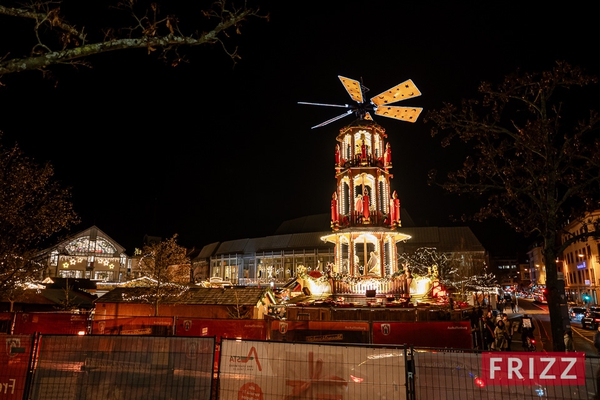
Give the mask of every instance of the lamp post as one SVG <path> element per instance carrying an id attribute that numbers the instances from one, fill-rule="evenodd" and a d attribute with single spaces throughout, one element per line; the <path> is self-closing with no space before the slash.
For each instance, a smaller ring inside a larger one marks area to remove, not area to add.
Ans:
<path id="1" fill-rule="evenodd" d="M 580 292 L 582 293 L 582 297 L 586 306 L 590 303 L 590 298 L 586 290 L 585 292 L 583 291 L 587 289 L 586 288 L 585 276 L 584 275 L 582 285 L 580 285 Z M 580 269 L 583 262 L 584 255 L 582 253 L 578 253 L 577 255 L 578 259 L 577 264 L 576 266 L 578 270 Z"/>

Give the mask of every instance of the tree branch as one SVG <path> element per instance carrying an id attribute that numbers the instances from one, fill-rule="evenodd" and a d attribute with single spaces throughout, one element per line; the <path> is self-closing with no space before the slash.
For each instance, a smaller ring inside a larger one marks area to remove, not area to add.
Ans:
<path id="1" fill-rule="evenodd" d="M 88 56 L 119 50 L 147 48 L 149 53 L 161 48 L 163 54 L 183 46 L 193 47 L 208 44 L 221 43 L 229 57 L 235 60 L 238 56 L 237 49 L 232 52 L 228 51 L 221 39 L 221 35 L 227 35 L 227 31 L 234 28 L 239 34 L 239 24 L 250 17 L 269 18 L 258 14 L 258 10 L 246 8 L 226 9 L 226 0 L 220 0 L 214 3 L 215 8 L 203 12 L 205 17 L 212 18 L 215 23 L 209 30 L 200 34 L 187 35 L 182 33 L 177 25 L 177 20 L 173 15 L 158 19 L 158 7 L 152 4 L 152 17 L 145 16 L 139 17 L 133 9 L 134 2 L 120 8 L 130 12 L 136 22 L 136 26 L 125 28 L 112 27 L 108 29 L 109 34 L 104 34 L 104 39 L 93 43 L 86 43 L 86 35 L 80 30 L 65 22 L 58 7 L 50 9 L 48 3 L 35 3 L 29 8 L 11 8 L 0 5 L 0 13 L 7 16 L 32 19 L 36 21 L 34 30 L 39 42 L 33 46 L 32 55 L 23 57 L 5 57 L 0 60 L 0 76 L 12 73 L 35 70 L 44 70 L 50 66 L 58 64 L 81 64 Z M 64 48 L 59 50 L 51 48 L 42 42 L 39 29 L 42 24 L 50 25 L 50 30 L 58 30 L 62 32 L 58 39 Z M 112 37 L 119 32 L 127 32 L 119 37 Z M 37 12 L 40 8 L 47 12 Z"/>

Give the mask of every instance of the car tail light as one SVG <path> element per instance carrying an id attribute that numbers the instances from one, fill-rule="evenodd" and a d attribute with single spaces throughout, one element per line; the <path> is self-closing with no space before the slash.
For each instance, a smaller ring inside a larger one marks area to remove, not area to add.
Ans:
<path id="1" fill-rule="evenodd" d="M 356 383 L 360 383 L 364 381 L 364 379 L 353 375 L 350 375 L 351 380 Z"/>

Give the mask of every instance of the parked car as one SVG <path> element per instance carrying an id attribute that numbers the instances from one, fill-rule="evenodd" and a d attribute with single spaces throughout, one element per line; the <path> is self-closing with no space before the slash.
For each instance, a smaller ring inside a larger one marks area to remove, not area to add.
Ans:
<path id="1" fill-rule="evenodd" d="M 591 312 L 587 312 L 585 316 L 581 318 L 581 323 L 582 329 L 586 329 L 589 328 L 595 330 L 597 329 L 600 324 L 600 312 L 596 312 L 590 311 Z"/>
<path id="2" fill-rule="evenodd" d="M 587 311 L 585 307 L 582 307 L 574 306 L 569 309 L 569 316 L 571 321 L 580 322 L 581 322 L 581 320 L 585 315 Z"/>

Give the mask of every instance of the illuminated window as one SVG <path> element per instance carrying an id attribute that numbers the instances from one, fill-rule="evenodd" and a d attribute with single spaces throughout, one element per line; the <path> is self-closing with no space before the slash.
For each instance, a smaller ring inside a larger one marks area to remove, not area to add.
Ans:
<path id="1" fill-rule="evenodd" d="M 86 255 L 91 253 L 94 254 L 102 254 L 111 255 L 116 253 L 116 248 L 109 242 L 105 238 L 99 237 L 95 240 L 90 240 L 90 236 L 86 236 L 75 239 L 65 246 L 65 250 L 70 254 L 75 254 Z"/>

